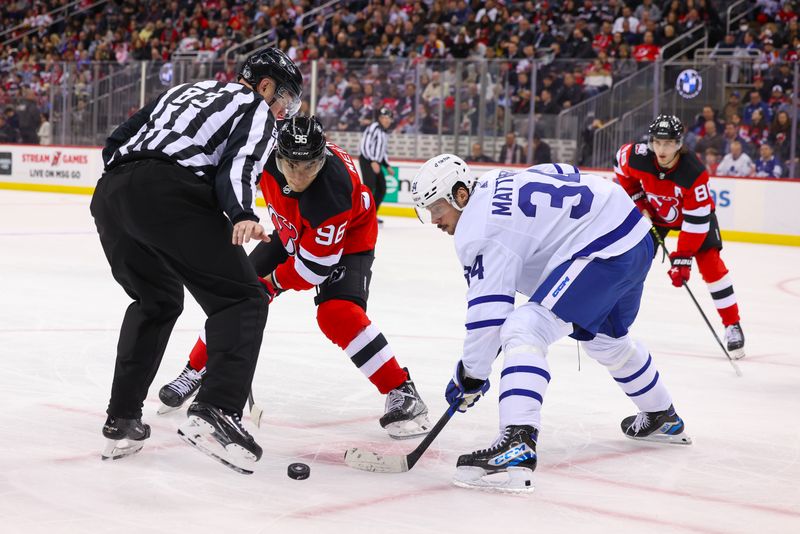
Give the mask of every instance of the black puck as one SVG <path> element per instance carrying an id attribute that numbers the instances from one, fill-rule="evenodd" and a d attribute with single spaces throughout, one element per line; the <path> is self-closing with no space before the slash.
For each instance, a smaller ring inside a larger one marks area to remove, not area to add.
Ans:
<path id="1" fill-rule="evenodd" d="M 293 463 L 288 466 L 287 473 L 290 478 L 297 480 L 303 480 L 309 478 L 310 474 L 310 468 L 307 464 L 301 463 Z"/>

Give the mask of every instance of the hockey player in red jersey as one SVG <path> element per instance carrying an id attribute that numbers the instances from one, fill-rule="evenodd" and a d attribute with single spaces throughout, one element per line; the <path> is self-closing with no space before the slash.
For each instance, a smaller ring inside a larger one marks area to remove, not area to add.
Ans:
<path id="1" fill-rule="evenodd" d="M 674 286 L 679 287 L 689 280 L 693 257 L 696 258 L 699 271 L 708 287 L 724 326 L 728 351 L 732 357 L 738 359 L 744 357 L 744 336 L 741 328 L 738 307 L 728 270 L 720 256 L 722 243 L 713 200 L 708 185 L 708 174 L 704 166 L 696 156 L 682 147 L 683 125 L 677 116 L 661 114 L 649 125 L 649 143 L 623 145 L 616 155 L 615 172 L 618 179 L 643 214 L 649 217 L 662 239 L 672 230 L 680 231 L 676 250 L 670 254 L 671 266 L 669 274 Z"/>
<path id="2" fill-rule="evenodd" d="M 278 133 L 277 148 L 268 159 L 261 180 L 261 187 L 275 231 L 270 242 L 258 244 L 249 257 L 271 300 L 285 290 L 303 291 L 316 287 L 317 322 L 325 336 L 345 351 L 356 366 L 386 398 L 385 411 L 379 422 L 392 437 L 400 439 L 426 434 L 430 427 L 427 410 L 406 370 L 400 367 L 384 336 L 368 317 L 366 311 L 377 232 L 377 216 L 372 194 L 361 182 L 352 159 L 343 149 L 326 142 L 322 126 L 315 117 L 296 117 L 285 122 Z M 163 387 L 159 394 L 164 405 L 159 413 L 165 413 L 181 406 L 199 386 L 207 357 L 202 333 L 190 355 L 190 361 L 179 377 Z"/>

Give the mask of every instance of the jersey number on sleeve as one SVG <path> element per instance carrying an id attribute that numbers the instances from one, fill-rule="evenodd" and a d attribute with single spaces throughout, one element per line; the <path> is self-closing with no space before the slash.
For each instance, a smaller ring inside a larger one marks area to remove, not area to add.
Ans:
<path id="1" fill-rule="evenodd" d="M 341 242 L 344 236 L 347 223 L 347 221 L 337 228 L 335 225 L 328 225 L 317 228 L 317 235 L 315 239 L 316 243 L 325 246 Z"/>
<path id="2" fill-rule="evenodd" d="M 482 253 L 476 256 L 474 263 L 470 266 L 463 266 L 464 272 L 464 276 L 469 287 L 472 278 L 477 276 L 478 279 L 484 279 L 484 273 L 483 260 Z"/>
<path id="3" fill-rule="evenodd" d="M 533 202 L 532 197 L 534 193 L 539 192 L 550 195 L 550 206 L 554 208 L 564 208 L 564 198 L 579 196 L 579 202 L 571 208 L 569 217 L 573 219 L 579 219 L 590 211 L 594 196 L 590 188 L 584 185 L 568 185 L 556 186 L 550 183 L 538 182 L 531 182 L 524 185 L 520 188 L 518 204 L 523 213 L 529 217 L 535 217 L 537 207 Z M 553 178 L 564 182 L 577 183 L 580 179 L 578 174 L 547 174 Z"/>

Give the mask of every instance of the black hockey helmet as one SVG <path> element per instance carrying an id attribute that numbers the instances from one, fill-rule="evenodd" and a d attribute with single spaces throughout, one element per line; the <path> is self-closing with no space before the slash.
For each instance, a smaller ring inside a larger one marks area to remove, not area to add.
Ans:
<path id="1" fill-rule="evenodd" d="M 684 127 L 681 121 L 677 116 L 664 114 L 660 114 L 656 118 L 650 125 L 648 130 L 649 140 L 658 139 L 670 139 L 677 140 L 680 145 L 684 131 Z"/>
<path id="2" fill-rule="evenodd" d="M 386 116 L 390 118 L 390 119 L 393 118 L 394 114 L 392 110 L 388 107 L 384 106 L 382 107 L 381 107 L 378 113 L 378 116 Z"/>
<path id="3" fill-rule="evenodd" d="M 238 74 L 255 89 L 263 78 L 270 78 L 276 82 L 275 98 L 283 97 L 288 99 L 286 117 L 292 117 L 299 109 L 303 78 L 299 70 L 292 60 L 281 50 L 275 47 L 272 47 L 253 53 L 245 60 Z"/>
<path id="4" fill-rule="evenodd" d="M 319 159 L 324 156 L 326 141 L 323 126 L 316 117 L 297 116 L 283 122 L 278 134 L 277 150 L 279 158 L 296 161 L 307 161 Z"/>

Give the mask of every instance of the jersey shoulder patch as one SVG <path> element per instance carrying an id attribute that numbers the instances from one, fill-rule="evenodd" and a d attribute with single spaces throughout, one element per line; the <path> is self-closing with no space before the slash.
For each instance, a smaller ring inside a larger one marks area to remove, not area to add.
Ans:
<path id="1" fill-rule="evenodd" d="M 646 156 L 649 149 L 647 144 L 643 143 L 638 143 L 634 145 L 634 153 L 635 155 Z"/>
<path id="2" fill-rule="evenodd" d="M 352 209 L 353 184 L 349 172 L 340 158 L 329 152 L 326 157 L 326 162 L 319 174 L 308 189 L 302 193 L 299 203 L 300 214 L 312 227 L 316 228 L 329 219 Z"/>

